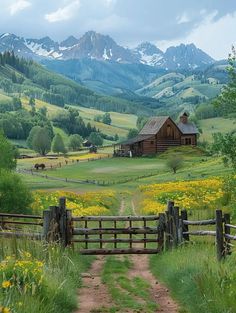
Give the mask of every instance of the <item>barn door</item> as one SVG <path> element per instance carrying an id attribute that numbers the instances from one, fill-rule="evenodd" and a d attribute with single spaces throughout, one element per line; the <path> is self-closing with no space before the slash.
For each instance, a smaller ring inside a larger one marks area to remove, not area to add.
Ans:
<path id="1" fill-rule="evenodd" d="M 167 138 L 170 139 L 174 139 L 174 132 L 173 128 L 169 125 L 167 125 Z"/>

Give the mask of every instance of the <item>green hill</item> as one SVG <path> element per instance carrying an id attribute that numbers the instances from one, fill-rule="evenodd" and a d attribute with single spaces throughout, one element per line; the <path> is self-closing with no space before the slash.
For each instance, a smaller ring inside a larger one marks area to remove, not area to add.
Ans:
<path id="1" fill-rule="evenodd" d="M 0 92 L 8 94 L 10 96 L 17 94 L 22 94 L 26 96 L 33 96 L 39 99 L 62 107 L 66 104 L 77 105 L 96 108 L 105 111 L 112 111 L 126 113 L 130 113 L 151 114 L 151 110 L 141 104 L 137 104 L 131 101 L 117 97 L 100 95 L 80 85 L 76 82 L 61 75 L 51 72 L 41 65 L 31 61 L 27 61 L 14 56 L 14 54 L 7 53 L 1 55 L 0 64 Z"/>

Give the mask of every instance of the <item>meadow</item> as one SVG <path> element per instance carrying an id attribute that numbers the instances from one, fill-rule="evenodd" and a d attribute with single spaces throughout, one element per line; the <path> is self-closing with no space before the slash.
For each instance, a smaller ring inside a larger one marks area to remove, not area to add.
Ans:
<path id="1" fill-rule="evenodd" d="M 207 155 L 200 148 L 175 148 L 159 156 L 146 158 L 113 158 L 98 160 L 90 162 L 77 162 L 66 165 L 65 160 L 70 160 L 78 158 L 83 159 L 94 155 L 84 153 L 67 155 L 67 159 L 60 155 L 58 159 L 37 158 L 19 160 L 18 169 L 26 168 L 30 169 L 36 161 L 54 163 L 62 162 L 62 168 L 43 171 L 50 177 L 101 180 L 110 182 L 109 186 L 101 186 L 83 183 L 71 183 L 59 180 L 55 181 L 27 173 L 20 173 L 22 178 L 32 190 L 33 194 L 32 212 L 40 214 L 50 206 L 56 205 L 59 197 L 63 196 L 67 197 L 67 207 L 71 209 L 74 216 L 85 215 L 120 215 L 121 202 L 125 206 L 121 214 L 157 214 L 165 210 L 167 200 L 172 199 L 182 208 L 186 208 L 193 219 L 213 216 L 215 208 L 220 207 L 234 214 L 234 206 L 230 203 L 225 203 L 227 192 L 224 188 L 224 178 L 231 173 L 230 168 L 225 168 L 220 158 Z M 10 240 L 7 251 L 3 240 L 0 241 L 0 254 L 2 262 L 0 268 L 2 291 L 2 313 L 44 313 L 48 312 L 53 313 L 59 311 L 65 313 L 73 312 L 78 304 L 76 289 L 82 287 L 81 273 L 88 271 L 94 259 L 93 257 L 80 256 L 77 252 L 80 247 L 76 245 L 63 251 L 58 246 L 37 242 L 30 243 L 26 240 L 16 240 Z M 162 255 L 155 255 L 150 258 L 150 267 L 157 280 L 161 280 L 170 288 L 172 297 L 177 300 L 181 308 L 181 312 L 196 313 L 201 309 L 203 313 L 230 312 L 230 308 L 235 302 L 220 284 L 226 276 L 230 282 L 234 276 L 234 271 L 231 272 L 235 253 L 219 266 L 215 257 L 215 250 L 212 240 L 197 240 L 193 239 L 190 244 Z M 129 257 L 124 259 L 109 256 L 103 264 L 101 278 L 104 284 L 109 288 L 113 303 L 110 309 L 103 312 L 124 312 L 127 308 L 133 312 L 144 309 L 148 312 L 155 312 L 158 306 L 150 297 L 150 284 L 144 279 L 126 277 L 134 265 Z M 183 167 L 174 174 L 166 165 L 166 161 L 172 153 L 182 156 L 184 160 Z M 220 294 L 224 294 L 224 301 L 219 303 Z M 210 291 L 215 288 L 216 298 Z M 192 302 L 197 296 L 199 304 Z M 104 156 L 102 149 L 97 156 Z M 232 281 L 233 295 L 236 290 Z M 185 295 L 190 287 L 192 291 Z M 137 304 L 137 297 L 141 300 Z M 125 178 L 128 182 L 122 183 Z M 211 290 L 207 289 L 210 283 Z M 149 176 L 141 178 L 144 174 Z M 192 261 L 198 258 L 198 262 Z M 223 305 L 227 310 L 223 311 Z M 120 299 L 119 303 L 115 300 Z"/>
<path id="2" fill-rule="evenodd" d="M 225 133 L 230 132 L 236 129 L 236 124 L 235 119 L 227 119 L 219 117 L 215 118 L 213 118 L 201 120 L 200 122 L 200 126 L 202 130 L 202 135 L 201 133 L 200 140 L 203 141 L 211 142 L 213 141 L 212 134 L 220 132 L 221 133 Z"/>

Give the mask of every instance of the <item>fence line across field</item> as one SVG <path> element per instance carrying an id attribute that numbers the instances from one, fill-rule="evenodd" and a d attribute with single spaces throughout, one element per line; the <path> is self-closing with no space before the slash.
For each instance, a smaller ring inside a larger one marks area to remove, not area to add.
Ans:
<path id="1" fill-rule="evenodd" d="M 77 243 L 84 246 L 79 248 L 80 254 L 93 254 L 97 255 L 102 254 L 106 255 L 113 254 L 143 254 L 160 253 L 164 250 L 171 249 L 189 241 L 191 236 L 211 236 L 215 237 L 217 259 L 221 260 L 231 252 L 231 241 L 236 240 L 236 235 L 231 234 L 231 230 L 236 230 L 236 225 L 231 224 L 230 214 L 223 214 L 221 210 L 215 210 L 215 219 L 201 220 L 189 220 L 187 210 L 180 211 L 171 200 L 168 202 L 166 211 L 157 215 L 143 216 L 72 216 L 72 211 L 66 207 L 66 198 L 60 198 L 58 206 L 50 206 L 48 210 L 43 211 L 43 216 L 37 215 L 31 215 L 0 213 L 0 236 L 8 238 L 25 238 L 37 240 L 43 240 L 47 242 L 56 242 L 64 247 Z M 216 228 L 207 230 L 191 229 L 200 226 L 210 226 Z M 90 247 L 95 243 L 99 244 L 99 248 Z M 129 246 L 125 248 L 116 245 L 125 244 Z M 122 238 L 118 238 L 117 235 L 122 235 Z M 146 246 L 149 244 L 153 245 L 150 247 Z M 107 248 L 107 244 L 112 245 Z M 141 243 L 144 247 L 139 247 Z M 154 236 L 151 238 L 146 236 Z"/>
<path id="2" fill-rule="evenodd" d="M 47 179 L 65 182 L 70 183 L 89 184 L 97 185 L 102 186 L 109 186 L 113 185 L 122 184 L 129 182 L 136 181 L 136 180 L 155 176 L 159 174 L 159 171 L 154 172 L 129 178 L 126 179 L 109 181 L 103 180 L 98 180 L 80 179 L 76 179 L 66 178 L 51 176 L 46 174 L 42 174 L 36 171 L 31 170 L 27 169 L 17 169 L 18 173 L 31 174 L 29 175 L 41 177 Z"/>

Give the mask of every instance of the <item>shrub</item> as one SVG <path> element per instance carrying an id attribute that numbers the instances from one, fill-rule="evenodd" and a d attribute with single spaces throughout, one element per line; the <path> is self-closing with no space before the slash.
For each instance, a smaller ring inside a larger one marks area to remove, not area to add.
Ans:
<path id="1" fill-rule="evenodd" d="M 172 170 L 175 175 L 177 171 L 177 170 L 181 168 L 182 166 L 183 168 L 183 158 L 179 155 L 173 155 L 171 156 L 170 156 L 166 163 L 168 168 Z"/>
<path id="2" fill-rule="evenodd" d="M 32 200 L 31 194 L 28 189 L 17 174 L 3 169 L 1 169 L 0 172 L 0 211 L 10 213 L 31 213 L 30 205 Z"/>
<path id="3" fill-rule="evenodd" d="M 1 150 L 0 157 L 0 169 L 7 169 L 11 170 L 15 168 L 16 166 L 16 151 L 9 141 L 8 141 L 4 135 L 0 132 L 0 152 Z"/>

